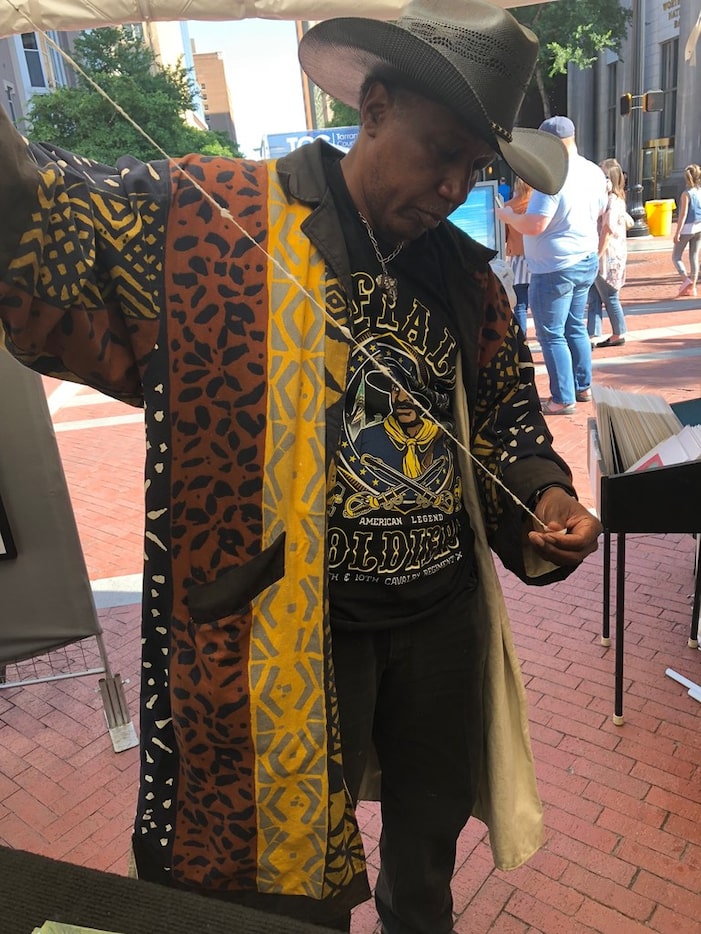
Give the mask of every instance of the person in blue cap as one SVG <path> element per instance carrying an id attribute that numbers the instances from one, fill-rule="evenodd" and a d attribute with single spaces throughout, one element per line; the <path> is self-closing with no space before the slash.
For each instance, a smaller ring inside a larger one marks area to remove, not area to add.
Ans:
<path id="1" fill-rule="evenodd" d="M 568 153 L 568 169 L 564 184 L 556 194 L 533 193 L 525 213 L 520 216 L 506 207 L 499 212 L 502 219 L 524 235 L 524 251 L 531 275 L 529 299 L 537 336 L 549 377 L 550 397 L 541 404 L 546 415 L 568 415 L 574 413 L 577 402 L 590 401 L 592 372 L 590 339 L 587 330 L 585 312 L 589 290 L 598 274 L 598 220 L 607 205 L 606 178 L 599 166 L 581 156 L 577 150 L 574 123 L 567 116 L 552 116 L 541 123 L 540 130 L 561 139 Z"/>

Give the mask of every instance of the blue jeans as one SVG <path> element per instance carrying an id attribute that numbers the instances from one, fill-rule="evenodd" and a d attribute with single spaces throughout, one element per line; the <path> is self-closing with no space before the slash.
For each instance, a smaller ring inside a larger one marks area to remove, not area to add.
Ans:
<path id="1" fill-rule="evenodd" d="M 603 304 L 595 283 L 589 290 L 587 302 L 587 330 L 590 337 L 600 337 L 602 332 Z"/>
<path id="2" fill-rule="evenodd" d="M 570 404 L 576 402 L 576 393 L 587 390 L 591 383 L 591 348 L 585 320 L 585 311 L 588 293 L 598 273 L 598 256 L 594 253 L 573 266 L 556 272 L 532 274 L 529 290 L 530 305 L 549 380 L 551 397 L 555 403 Z"/>
<path id="3" fill-rule="evenodd" d="M 587 318 L 587 329 L 590 336 L 601 336 L 602 305 L 605 305 L 613 335 L 620 336 L 627 332 L 624 312 L 620 300 L 619 291 L 611 286 L 604 278 L 599 275 L 590 291 Z"/>
<path id="4" fill-rule="evenodd" d="M 517 283 L 513 285 L 516 298 L 516 303 L 513 309 L 513 315 L 525 339 L 527 332 L 527 319 L 528 297 L 529 287 L 528 283 Z"/>

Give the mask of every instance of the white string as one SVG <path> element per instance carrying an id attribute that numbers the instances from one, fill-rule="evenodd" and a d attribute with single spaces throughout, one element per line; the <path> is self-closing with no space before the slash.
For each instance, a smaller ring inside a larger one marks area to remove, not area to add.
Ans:
<path id="1" fill-rule="evenodd" d="M 389 380 L 391 384 L 403 392 L 426 418 L 437 427 L 492 480 L 545 531 L 550 531 L 547 525 L 495 474 L 482 463 L 457 436 L 437 421 L 433 415 L 394 375 L 382 362 L 378 360 L 359 343 L 348 328 L 336 321 L 308 290 L 276 258 L 266 251 L 244 227 L 202 187 L 198 181 L 172 157 L 115 101 L 104 90 L 81 66 L 42 29 L 32 19 L 25 11 L 21 10 L 10 0 L 6 0 L 7 4 L 26 20 L 62 58 L 153 146 L 176 171 L 187 178 L 204 198 L 266 257 L 284 277 L 296 287 L 324 317 L 333 326 L 359 351 L 361 355 Z"/>

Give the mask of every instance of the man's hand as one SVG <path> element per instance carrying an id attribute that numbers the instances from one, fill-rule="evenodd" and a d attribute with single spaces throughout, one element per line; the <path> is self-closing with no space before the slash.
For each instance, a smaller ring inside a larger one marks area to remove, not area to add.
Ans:
<path id="1" fill-rule="evenodd" d="M 539 553 L 542 557 L 560 566 L 571 567 L 577 565 L 597 549 L 597 540 L 602 531 L 601 523 L 584 507 L 563 489 L 556 487 L 551 487 L 544 492 L 535 509 L 535 514 L 548 528 L 548 532 L 542 529 L 532 530 L 528 533 L 529 542 Z"/>

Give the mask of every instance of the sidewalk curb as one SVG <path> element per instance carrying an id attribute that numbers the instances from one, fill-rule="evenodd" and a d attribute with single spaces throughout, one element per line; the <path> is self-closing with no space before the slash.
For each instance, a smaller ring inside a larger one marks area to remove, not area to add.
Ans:
<path id="1" fill-rule="evenodd" d="M 654 237 L 651 235 L 646 237 L 636 238 L 627 238 L 627 248 L 629 253 L 638 252 L 654 252 L 671 251 L 674 242 L 669 238 L 665 237 Z"/>

